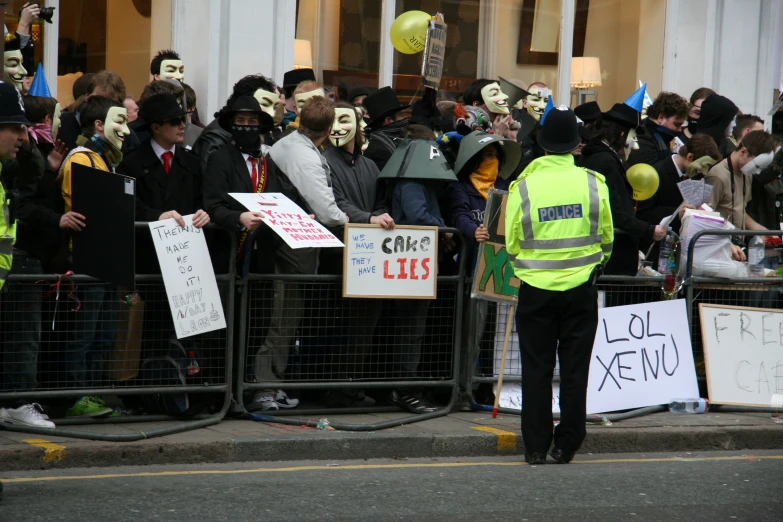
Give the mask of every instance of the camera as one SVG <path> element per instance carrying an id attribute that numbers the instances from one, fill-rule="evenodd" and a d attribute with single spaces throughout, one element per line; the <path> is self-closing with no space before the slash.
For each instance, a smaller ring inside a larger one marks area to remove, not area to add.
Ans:
<path id="1" fill-rule="evenodd" d="M 38 2 L 30 2 L 28 7 L 37 5 L 40 9 L 39 18 L 52 25 L 52 20 L 54 13 L 55 7 L 44 7 Z M 21 9 L 19 15 L 21 18 Z"/>

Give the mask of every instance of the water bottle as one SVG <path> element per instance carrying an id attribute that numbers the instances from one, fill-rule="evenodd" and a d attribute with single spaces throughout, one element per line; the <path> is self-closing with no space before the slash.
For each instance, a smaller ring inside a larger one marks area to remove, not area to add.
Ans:
<path id="1" fill-rule="evenodd" d="M 200 369 L 197 359 L 196 361 L 195 351 L 188 351 L 187 354 L 188 354 L 187 375 L 190 376 L 194 376 L 200 373 Z"/>
<path id="2" fill-rule="evenodd" d="M 764 272 L 764 268 L 761 264 L 765 256 L 765 243 L 761 236 L 754 236 L 749 242 L 747 259 L 750 277 L 763 277 Z"/>
<path id="3" fill-rule="evenodd" d="M 699 398 L 693 399 L 673 399 L 669 405 L 669 411 L 676 414 L 699 414 L 706 413 L 709 408 L 709 402 L 707 399 Z"/>
<path id="4" fill-rule="evenodd" d="M 663 275 L 671 274 L 672 268 L 670 264 L 672 261 L 674 246 L 678 235 L 673 232 L 670 226 L 664 239 L 660 241 L 660 250 L 657 271 Z"/>

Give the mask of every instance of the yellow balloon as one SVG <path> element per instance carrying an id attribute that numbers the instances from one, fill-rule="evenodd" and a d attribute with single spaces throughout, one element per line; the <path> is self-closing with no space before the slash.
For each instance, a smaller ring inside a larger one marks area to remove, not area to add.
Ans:
<path id="1" fill-rule="evenodd" d="M 428 13 L 421 11 L 406 11 L 396 18 L 391 27 L 390 34 L 390 39 L 392 44 L 396 50 L 404 54 L 415 54 L 423 51 L 425 46 L 428 24 L 432 17 Z"/>
<path id="2" fill-rule="evenodd" d="M 642 201 L 649 199 L 654 196 L 658 189 L 659 185 L 659 177 L 657 172 L 651 165 L 639 163 L 629 168 L 626 174 L 628 180 L 633 190 L 633 200 Z"/>

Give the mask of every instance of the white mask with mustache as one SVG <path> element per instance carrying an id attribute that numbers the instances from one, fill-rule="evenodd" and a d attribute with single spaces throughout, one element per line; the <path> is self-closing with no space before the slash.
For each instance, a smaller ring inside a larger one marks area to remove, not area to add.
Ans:
<path id="1" fill-rule="evenodd" d="M 113 145 L 117 150 L 121 150 L 124 139 L 128 136 L 130 132 L 127 123 L 128 117 L 126 108 L 122 107 L 110 107 L 107 113 L 104 124 L 104 135 L 107 141 Z"/>
<path id="2" fill-rule="evenodd" d="M 335 117 L 329 138 L 332 144 L 338 147 L 341 147 L 355 139 L 357 126 L 356 124 L 357 114 L 354 109 L 342 108 L 339 107 L 335 109 Z"/>
<path id="3" fill-rule="evenodd" d="M 481 94 L 484 102 L 489 112 L 493 114 L 502 114 L 506 115 L 510 113 L 507 100 L 509 96 L 502 92 L 500 85 L 496 82 L 484 86 L 481 90 Z"/>
<path id="4" fill-rule="evenodd" d="M 540 88 L 532 88 L 529 95 L 525 99 L 525 106 L 529 115 L 533 117 L 536 121 L 540 121 L 546 107 L 548 98 L 551 94 L 551 90 Z"/>

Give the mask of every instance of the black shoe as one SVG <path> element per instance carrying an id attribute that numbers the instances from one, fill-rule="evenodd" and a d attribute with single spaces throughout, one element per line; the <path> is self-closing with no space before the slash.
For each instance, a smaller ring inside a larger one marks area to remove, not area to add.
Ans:
<path id="1" fill-rule="evenodd" d="M 572 460 L 574 456 L 573 452 L 568 453 L 560 449 L 555 448 L 550 452 L 550 456 L 554 459 L 556 463 L 561 464 L 568 464 Z"/>
<path id="2" fill-rule="evenodd" d="M 525 452 L 525 461 L 530 465 L 541 465 L 546 464 L 546 452 L 537 452 L 529 453 Z"/>
<path id="3" fill-rule="evenodd" d="M 389 402 L 398 406 L 410 412 L 416 414 L 429 413 L 439 410 L 436 406 L 428 403 L 422 399 L 412 395 L 400 393 L 396 390 L 393 390 L 389 398 Z"/>
<path id="4" fill-rule="evenodd" d="M 331 390 L 326 393 L 323 400 L 324 405 L 330 408 L 367 407 L 375 406 L 375 400 L 365 395 L 362 390 L 346 389 L 344 390 Z"/>

